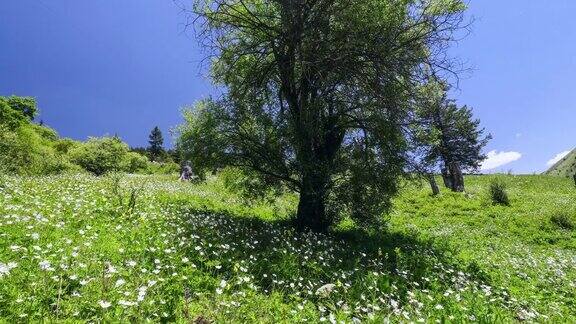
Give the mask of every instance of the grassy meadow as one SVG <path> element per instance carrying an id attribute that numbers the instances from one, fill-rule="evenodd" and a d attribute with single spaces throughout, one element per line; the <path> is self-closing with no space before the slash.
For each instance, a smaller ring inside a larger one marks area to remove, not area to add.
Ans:
<path id="1" fill-rule="evenodd" d="M 524 321 L 547 322 L 576 322 L 576 189 L 570 180 L 546 176 L 467 176 L 467 194 L 444 191 L 437 197 L 432 197 L 426 184 L 406 183 L 400 196 L 395 199 L 387 232 L 367 233 L 357 230 L 351 222 L 344 222 L 330 235 L 297 233 L 287 224 L 297 202 L 297 197 L 285 196 L 273 201 L 248 202 L 225 189 L 220 179 L 212 178 L 201 184 L 179 183 L 169 176 L 115 175 L 100 177 L 84 175 L 60 175 L 39 177 L 2 177 L 0 181 L 0 321 L 11 322 L 47 321 L 138 322 L 306 322 L 354 323 L 361 322 L 509 322 Z M 489 184 L 494 177 L 506 182 L 511 206 L 493 205 L 488 194 Z"/>

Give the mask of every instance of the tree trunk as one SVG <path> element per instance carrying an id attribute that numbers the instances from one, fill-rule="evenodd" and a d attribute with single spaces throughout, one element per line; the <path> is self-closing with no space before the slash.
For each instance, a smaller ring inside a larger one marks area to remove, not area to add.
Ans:
<path id="1" fill-rule="evenodd" d="M 443 181 L 446 188 L 453 190 L 453 188 L 451 176 L 449 171 L 448 168 L 444 167 L 446 168 L 442 168 L 441 172 L 442 174 Z"/>
<path id="2" fill-rule="evenodd" d="M 575 184 L 576 186 L 576 173 L 575 175 L 574 173 L 573 178 Z"/>
<path id="3" fill-rule="evenodd" d="M 441 193 L 440 192 L 440 191 L 434 175 L 435 174 L 429 174 L 428 176 L 428 180 L 430 184 L 432 191 L 433 195 L 435 196 Z"/>
<path id="4" fill-rule="evenodd" d="M 464 184 L 464 180 L 463 175 L 458 164 L 453 162 L 449 165 L 449 169 L 452 186 L 452 191 L 457 192 L 464 192 L 465 189 Z"/>
<path id="5" fill-rule="evenodd" d="M 325 232 L 328 230 L 331 223 L 329 218 L 327 217 L 325 205 L 327 179 L 319 174 L 312 174 L 303 176 L 303 183 L 300 195 L 296 219 L 296 227 L 299 231 L 310 230 L 317 232 Z"/>

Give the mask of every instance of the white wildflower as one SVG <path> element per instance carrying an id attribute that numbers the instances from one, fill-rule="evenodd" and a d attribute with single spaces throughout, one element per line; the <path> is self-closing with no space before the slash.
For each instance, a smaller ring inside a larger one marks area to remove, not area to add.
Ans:
<path id="1" fill-rule="evenodd" d="M 53 271 L 54 269 L 52 267 L 50 262 L 46 260 L 39 262 L 39 265 L 42 270 L 49 271 Z"/>
<path id="2" fill-rule="evenodd" d="M 327 284 L 317 289 L 316 294 L 322 297 L 327 297 L 333 292 L 336 287 L 334 284 Z"/>
<path id="3" fill-rule="evenodd" d="M 6 264 L 0 262 L 0 277 L 5 276 L 3 275 L 8 275 L 10 271 L 11 270 L 17 266 L 17 264 L 13 262 Z"/>

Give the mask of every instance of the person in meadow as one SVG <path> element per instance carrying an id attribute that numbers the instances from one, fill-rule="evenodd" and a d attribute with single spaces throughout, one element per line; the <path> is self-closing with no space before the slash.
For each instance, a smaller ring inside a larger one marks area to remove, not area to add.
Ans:
<path id="1" fill-rule="evenodd" d="M 183 164 L 181 171 L 180 181 L 189 181 L 191 180 L 193 175 L 189 160 Z"/>

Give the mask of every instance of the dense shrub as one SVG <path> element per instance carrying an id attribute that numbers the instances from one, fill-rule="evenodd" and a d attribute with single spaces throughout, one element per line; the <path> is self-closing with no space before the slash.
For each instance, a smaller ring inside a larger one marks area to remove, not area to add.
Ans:
<path id="1" fill-rule="evenodd" d="M 23 166 L 26 164 L 30 164 L 33 157 L 29 149 L 30 147 L 25 139 L 20 138 L 16 132 L 9 130 L 10 126 L 4 124 L 0 124 L 0 153 L 0 170 L 2 173 L 15 174 L 21 174 L 23 170 Z"/>
<path id="2" fill-rule="evenodd" d="M 507 191 L 506 185 L 503 181 L 495 179 L 491 181 L 489 190 L 490 196 L 492 203 L 498 205 L 508 206 L 511 204 L 510 203 Z"/>
<path id="3" fill-rule="evenodd" d="M 101 175 L 108 172 L 121 172 L 159 174 L 177 174 L 180 168 L 172 159 L 169 154 L 164 153 L 160 163 L 149 162 L 147 157 L 143 154 L 129 150 L 128 145 L 116 137 L 91 138 L 84 143 L 65 138 L 63 139 L 51 128 L 35 124 L 33 120 L 37 113 L 36 100 L 29 97 L 0 97 L 0 174 L 33 175 L 39 175 L 60 173 L 68 171 L 77 172 L 87 171 L 97 175 Z"/>
<path id="4" fill-rule="evenodd" d="M 65 155 L 54 146 L 59 138 L 57 133 L 51 128 L 37 125 L 31 122 L 37 111 L 35 100 L 31 98 L 11 97 L 0 97 L 0 172 L 8 174 L 30 175 L 39 174 L 52 174 L 70 170 L 78 170 L 79 168 L 68 161 Z"/>
<path id="5" fill-rule="evenodd" d="M 282 193 L 284 188 L 277 182 L 273 183 L 272 179 L 268 180 L 267 178 L 250 173 L 250 171 L 232 167 L 226 167 L 218 172 L 219 177 L 222 181 L 225 188 L 231 192 L 239 195 L 247 201 L 256 201 L 268 198 L 272 199 L 278 196 Z"/>
<path id="6" fill-rule="evenodd" d="M 101 138 L 89 138 L 88 141 L 72 149 L 69 153 L 71 161 L 79 165 L 86 170 L 96 175 L 100 175 L 111 172 L 123 171 L 126 167 L 126 162 L 129 149 L 127 144 L 123 143 L 118 137 L 103 137 Z"/>
<path id="7" fill-rule="evenodd" d="M 177 163 L 173 162 L 169 161 L 171 162 L 161 162 L 163 163 L 155 162 L 149 162 L 145 171 L 144 172 L 148 174 L 158 174 L 165 175 L 176 174 L 180 172 L 180 167 Z"/>
<path id="8" fill-rule="evenodd" d="M 38 111 L 36 100 L 32 97 L 8 96 L 10 97 L 0 97 L 0 105 L 9 106 L 12 110 L 16 111 L 29 120 L 33 120 L 37 115 Z"/>
<path id="9" fill-rule="evenodd" d="M 2 100 L 2 97 L 0 97 L 0 125 L 4 125 L 4 131 L 8 130 L 13 131 L 24 125 L 28 123 L 28 121 L 24 114 L 18 111 L 11 108 L 5 100 Z"/>
<path id="10" fill-rule="evenodd" d="M 11 174 L 29 175 L 38 174 L 50 174 L 59 173 L 70 170 L 77 170 L 78 168 L 73 165 L 62 155 L 52 147 L 52 142 L 45 136 L 56 132 L 47 128 L 29 124 L 23 124 L 10 131 L 9 126 L 0 124 L 0 172 Z"/>
<path id="11" fill-rule="evenodd" d="M 569 208 L 567 209 L 557 210 L 553 212 L 553 213 L 550 217 L 551 222 L 561 228 L 568 230 L 572 230 L 576 228 L 576 214 L 574 209 Z"/>
<path id="12" fill-rule="evenodd" d="M 35 124 L 33 119 L 37 112 L 36 103 L 32 97 L 0 97 L 0 173 L 24 175 L 49 174 L 61 173 L 67 171 L 79 172 L 85 170 L 100 175 L 108 172 L 155 173 L 173 173 L 178 171 L 179 167 L 173 163 L 163 163 L 157 166 L 153 163 L 149 163 L 146 157 L 135 152 L 129 152 L 129 146 L 116 137 L 90 138 L 87 142 L 83 143 L 69 139 L 61 139 L 56 132 L 51 128 Z"/>
<path id="13" fill-rule="evenodd" d="M 149 163 L 147 157 L 135 152 L 128 152 L 124 158 L 124 161 L 122 166 L 122 170 L 131 173 L 135 173 L 144 172 L 147 170 Z"/>
<path id="14" fill-rule="evenodd" d="M 77 141 L 67 138 L 61 138 L 63 139 L 58 139 L 53 145 L 54 149 L 60 154 L 68 154 L 73 148 L 78 146 L 82 144 L 81 143 Z"/>

